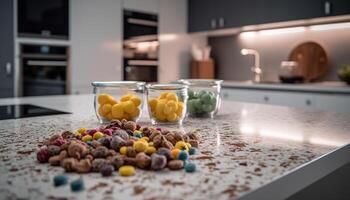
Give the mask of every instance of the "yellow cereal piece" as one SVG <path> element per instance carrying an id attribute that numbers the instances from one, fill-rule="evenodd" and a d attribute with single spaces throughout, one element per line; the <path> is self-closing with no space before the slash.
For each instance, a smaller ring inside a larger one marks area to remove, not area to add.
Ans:
<path id="1" fill-rule="evenodd" d="M 129 100 L 133 102 L 136 107 L 139 107 L 137 106 L 141 105 L 141 98 L 137 97 L 138 96 L 134 96 Z"/>
<path id="2" fill-rule="evenodd" d="M 179 110 L 178 109 L 178 103 L 177 102 L 173 100 L 169 100 L 166 105 L 169 107 L 171 107 L 173 111 Z"/>
<path id="3" fill-rule="evenodd" d="M 140 116 L 141 110 L 140 108 L 136 107 L 132 113 L 129 115 L 133 118 L 136 118 Z"/>
<path id="4" fill-rule="evenodd" d="M 78 129 L 77 132 L 79 132 L 81 134 L 85 132 L 86 132 L 87 128 L 82 127 Z"/>
<path id="5" fill-rule="evenodd" d="M 127 147 L 125 146 L 124 146 L 120 148 L 119 151 L 121 155 L 126 155 L 127 151 Z"/>
<path id="6" fill-rule="evenodd" d="M 109 113 L 104 117 L 108 120 L 113 120 L 114 118 L 111 112 Z"/>
<path id="7" fill-rule="evenodd" d="M 172 122 L 177 120 L 177 115 L 174 113 L 170 113 L 170 114 L 166 116 L 166 118 L 167 120 Z"/>
<path id="8" fill-rule="evenodd" d="M 160 112 L 156 112 L 155 115 L 156 118 L 161 121 L 165 121 L 167 117 L 161 110 Z"/>
<path id="9" fill-rule="evenodd" d="M 163 113 L 163 112 L 165 108 L 165 103 L 162 101 L 158 101 L 156 108 L 156 113 Z"/>
<path id="10" fill-rule="evenodd" d="M 172 148 L 171 154 L 174 160 L 175 159 L 176 159 L 178 155 L 180 152 L 180 150 L 176 148 L 174 148 L 173 150 Z"/>
<path id="11" fill-rule="evenodd" d="M 121 102 L 125 102 L 130 100 L 133 96 L 132 94 L 126 94 L 128 95 L 123 95 L 120 99 Z"/>
<path id="12" fill-rule="evenodd" d="M 133 112 L 136 108 L 132 101 L 125 101 L 124 103 L 123 101 L 123 105 L 122 103 L 125 112 L 129 114 L 133 113 Z"/>
<path id="13" fill-rule="evenodd" d="M 78 137 L 81 136 L 81 133 L 77 131 L 75 133 L 74 131 L 74 136 Z"/>
<path id="14" fill-rule="evenodd" d="M 140 134 L 142 134 L 142 132 L 138 130 L 135 130 L 133 133 L 133 135 Z"/>
<path id="15" fill-rule="evenodd" d="M 93 135 L 93 139 L 95 140 L 99 140 L 98 139 L 103 137 L 105 135 L 103 133 L 98 131 L 99 132 L 95 132 Z"/>
<path id="16" fill-rule="evenodd" d="M 105 113 L 109 113 L 111 111 L 112 105 L 108 103 L 104 104 L 102 106 L 102 111 Z"/>
<path id="17" fill-rule="evenodd" d="M 111 111 L 113 112 L 111 112 L 113 117 L 117 119 L 122 119 L 124 115 L 124 111 L 123 107 L 121 103 L 120 103 L 113 105 Z"/>
<path id="18" fill-rule="evenodd" d="M 157 99 L 151 98 L 149 100 L 149 105 L 151 109 L 151 111 L 154 111 L 156 109 L 157 103 Z"/>
<path id="19" fill-rule="evenodd" d="M 112 106 L 118 103 L 114 98 L 111 99 L 107 102 L 112 105 Z"/>
<path id="20" fill-rule="evenodd" d="M 152 142 L 147 143 L 150 145 L 148 146 L 154 146 L 154 143 Z"/>
<path id="21" fill-rule="evenodd" d="M 149 137 L 143 137 L 139 139 L 141 140 L 145 140 L 147 143 L 149 141 Z"/>
<path id="22" fill-rule="evenodd" d="M 133 144 L 133 147 L 136 152 L 143 152 L 147 149 L 148 145 L 148 143 L 143 141 L 137 140 L 139 141 L 135 141 Z"/>
<path id="23" fill-rule="evenodd" d="M 92 141 L 92 139 L 93 139 L 91 135 L 85 135 L 84 137 L 83 135 L 82 141 L 85 142 Z"/>
<path id="24" fill-rule="evenodd" d="M 150 155 L 156 152 L 156 148 L 152 146 L 151 146 L 147 147 L 147 148 L 145 152 L 146 154 Z"/>
<path id="25" fill-rule="evenodd" d="M 164 92 L 160 94 L 159 99 L 166 99 L 166 98 L 168 94 L 168 92 Z"/>
<path id="26" fill-rule="evenodd" d="M 163 112 L 165 115 L 169 115 L 173 113 L 173 111 L 172 107 L 170 107 L 166 105 L 165 106 Z"/>
<path id="27" fill-rule="evenodd" d="M 103 112 L 102 106 L 101 105 L 98 109 L 98 114 L 103 117 L 108 113 Z"/>
<path id="28" fill-rule="evenodd" d="M 169 92 L 166 96 L 166 98 L 168 101 L 173 100 L 177 102 L 178 100 L 178 98 L 176 94 L 172 92 Z"/>
<path id="29" fill-rule="evenodd" d="M 131 114 L 125 113 L 124 114 L 124 115 L 122 119 L 131 120 L 132 119 L 130 115 Z"/>
<path id="30" fill-rule="evenodd" d="M 188 151 L 189 149 L 185 142 L 183 141 L 179 141 L 175 144 L 175 148 L 180 150 L 184 150 Z"/>
<path id="31" fill-rule="evenodd" d="M 105 93 L 101 93 L 100 95 L 99 93 L 97 100 L 99 104 L 103 104 L 107 103 L 110 99 L 110 95 L 109 95 Z"/>
<path id="32" fill-rule="evenodd" d="M 129 165 L 125 165 L 119 168 L 119 174 L 122 176 L 130 176 L 134 175 L 135 171 L 135 168 L 133 166 Z"/>
<path id="33" fill-rule="evenodd" d="M 186 143 L 187 147 L 190 148 L 193 146 L 189 143 Z"/>
<path id="34" fill-rule="evenodd" d="M 182 102 L 178 102 L 177 106 L 178 104 L 178 110 L 177 108 L 176 113 L 178 116 L 182 116 L 183 114 L 184 107 L 184 103 Z"/>

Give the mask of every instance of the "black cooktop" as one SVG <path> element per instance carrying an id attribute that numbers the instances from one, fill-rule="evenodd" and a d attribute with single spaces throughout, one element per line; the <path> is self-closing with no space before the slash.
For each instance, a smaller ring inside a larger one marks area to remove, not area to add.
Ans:
<path id="1" fill-rule="evenodd" d="M 71 114 L 68 112 L 60 111 L 52 109 L 42 107 L 29 104 L 19 104 L 15 105 L 1 105 L 0 108 L 0 120 L 11 119 L 15 119 L 31 117 L 40 116 L 54 115 L 61 114 Z"/>

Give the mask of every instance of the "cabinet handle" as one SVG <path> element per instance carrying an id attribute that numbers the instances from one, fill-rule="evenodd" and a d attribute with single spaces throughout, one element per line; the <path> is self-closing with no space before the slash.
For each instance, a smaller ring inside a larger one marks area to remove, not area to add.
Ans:
<path id="1" fill-rule="evenodd" d="M 7 62 L 6 65 L 6 73 L 7 75 L 11 75 L 12 71 L 12 67 L 10 62 Z"/>
<path id="2" fill-rule="evenodd" d="M 216 21 L 217 20 L 213 19 L 211 21 L 211 28 L 214 29 L 216 28 Z"/>
<path id="3" fill-rule="evenodd" d="M 324 7 L 325 15 L 330 15 L 331 13 L 331 3 L 329 1 L 325 1 Z"/>
<path id="4" fill-rule="evenodd" d="M 310 106 L 312 102 L 310 101 L 312 100 L 307 99 L 306 101 L 306 105 L 309 106 Z"/>
<path id="5" fill-rule="evenodd" d="M 267 102 L 269 101 L 269 97 L 268 96 L 264 96 L 264 101 Z"/>
<path id="6" fill-rule="evenodd" d="M 222 18 L 219 18 L 219 27 L 224 27 L 225 25 L 225 23 L 224 18 L 220 17 Z"/>

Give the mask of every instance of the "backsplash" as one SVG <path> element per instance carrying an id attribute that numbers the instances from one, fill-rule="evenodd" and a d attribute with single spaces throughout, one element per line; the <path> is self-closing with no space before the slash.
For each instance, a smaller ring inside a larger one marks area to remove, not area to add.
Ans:
<path id="1" fill-rule="evenodd" d="M 243 56 L 240 52 L 242 48 L 251 48 L 259 51 L 261 59 L 261 65 L 263 72 L 263 80 L 275 81 L 278 80 L 278 74 L 281 61 L 287 60 L 289 55 L 293 48 L 302 43 L 308 41 L 313 41 L 318 43 L 324 48 L 327 53 L 330 67 L 329 71 L 319 80 L 324 81 L 337 81 L 337 70 L 344 64 L 350 64 L 350 28 L 344 29 L 317 31 L 313 31 L 305 27 L 305 31 L 293 33 L 287 33 L 272 35 L 250 34 L 238 34 L 229 36 L 213 37 L 209 38 L 208 41 L 209 45 L 212 46 L 212 56 L 216 63 L 216 76 L 221 79 L 228 80 L 236 80 L 240 81 L 247 80 L 251 80 L 253 75 L 250 69 L 254 64 L 254 58 L 251 56 Z"/>

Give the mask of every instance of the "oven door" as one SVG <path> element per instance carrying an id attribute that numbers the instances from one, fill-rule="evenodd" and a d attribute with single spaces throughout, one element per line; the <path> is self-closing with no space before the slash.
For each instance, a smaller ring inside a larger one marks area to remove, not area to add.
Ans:
<path id="1" fill-rule="evenodd" d="M 66 79 L 67 67 L 68 65 L 66 60 L 55 60 L 32 58 L 24 58 L 22 61 L 22 95 L 25 96 L 53 95 L 66 94 Z"/>
<path id="2" fill-rule="evenodd" d="M 157 67 L 157 61 L 143 60 L 129 60 L 125 62 L 126 64 L 124 67 L 124 80 L 133 81 L 158 82 L 157 81 L 158 72 Z"/>
<path id="3" fill-rule="evenodd" d="M 129 39 L 148 36 L 146 37 L 156 37 L 158 33 L 158 25 L 157 16 L 155 15 L 140 13 L 129 11 L 124 11 L 124 39 Z"/>

